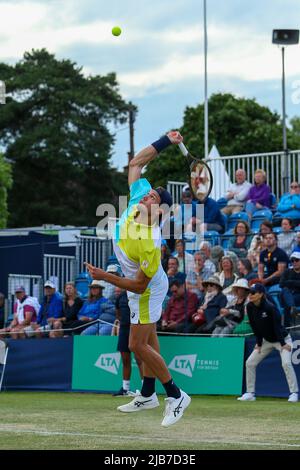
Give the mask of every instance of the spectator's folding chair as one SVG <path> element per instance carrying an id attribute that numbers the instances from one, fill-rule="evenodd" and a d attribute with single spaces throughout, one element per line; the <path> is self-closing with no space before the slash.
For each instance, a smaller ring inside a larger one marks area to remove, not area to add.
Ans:
<path id="1" fill-rule="evenodd" d="M 5 340 L 1 339 L 0 340 L 0 372 L 1 376 L 0 381 L 0 393 L 2 390 L 2 386 L 5 370 L 7 360 L 8 350 L 8 344 Z"/>

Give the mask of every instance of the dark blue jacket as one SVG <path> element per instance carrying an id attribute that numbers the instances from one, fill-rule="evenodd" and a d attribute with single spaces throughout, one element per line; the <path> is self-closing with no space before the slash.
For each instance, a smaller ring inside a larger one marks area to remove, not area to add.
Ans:
<path id="1" fill-rule="evenodd" d="M 222 228 L 224 232 L 225 229 L 225 219 L 219 208 L 217 202 L 213 199 L 209 197 L 203 202 L 199 202 L 199 204 L 204 204 L 204 223 L 209 224 L 214 224 L 212 223 L 219 224 Z"/>
<path id="2" fill-rule="evenodd" d="M 48 297 L 44 296 L 38 315 L 37 319 L 37 323 L 43 326 L 47 324 L 47 319 L 50 318 L 58 318 L 62 317 L 63 307 L 63 302 L 62 297 L 59 293 L 55 292 L 51 297 L 49 302 L 47 302 L 47 298 Z"/>

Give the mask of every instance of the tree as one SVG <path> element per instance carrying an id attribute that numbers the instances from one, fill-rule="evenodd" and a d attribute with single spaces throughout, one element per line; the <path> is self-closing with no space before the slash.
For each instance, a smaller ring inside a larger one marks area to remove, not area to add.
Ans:
<path id="1" fill-rule="evenodd" d="M 277 113 L 274 113 L 266 107 L 260 105 L 253 99 L 237 98 L 230 94 L 213 94 L 209 100 L 209 140 L 211 147 L 214 143 L 223 156 L 280 151 L 282 147 L 282 129 L 280 117 Z M 185 161 L 178 149 L 172 146 L 165 151 L 163 155 L 148 166 L 146 176 L 155 185 L 166 185 L 167 180 L 180 181 L 186 181 L 188 171 Z M 204 141 L 204 104 L 194 107 L 187 107 L 184 114 L 184 123 L 180 131 L 184 137 L 184 141 L 192 154 L 203 157 Z M 288 132 L 288 141 L 289 149 L 300 149 L 300 138 L 299 129 L 297 134 L 296 129 L 290 128 Z"/>
<path id="2" fill-rule="evenodd" d="M 84 76 L 81 69 L 69 60 L 57 60 L 55 56 L 42 49 L 24 53 L 24 59 L 13 66 L 0 63 L 0 76 L 6 83 L 6 89 L 9 96 L 0 116 L 0 143 L 5 149 L 5 157 L 11 161 L 13 166 L 13 185 L 9 195 L 9 226 L 26 226 L 50 223 L 94 226 L 96 222 L 96 209 L 100 203 L 113 201 L 118 194 L 119 189 L 115 183 L 116 179 L 122 180 L 122 176 L 116 178 L 117 172 L 109 165 L 114 138 L 108 128 L 109 122 L 122 123 L 126 121 L 129 105 L 120 96 L 115 74 L 111 73 L 105 76 Z"/>
<path id="3" fill-rule="evenodd" d="M 7 204 L 7 190 L 11 187 L 12 183 L 11 170 L 11 165 L 5 161 L 2 154 L 0 154 L 0 228 L 6 228 L 8 215 Z"/>

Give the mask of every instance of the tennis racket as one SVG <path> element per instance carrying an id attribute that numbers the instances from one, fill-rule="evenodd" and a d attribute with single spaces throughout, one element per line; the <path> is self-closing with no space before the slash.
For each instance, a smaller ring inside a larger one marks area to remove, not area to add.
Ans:
<path id="1" fill-rule="evenodd" d="M 186 158 L 189 165 L 189 183 L 191 191 L 194 197 L 200 201 L 203 201 L 211 192 L 213 184 L 213 178 L 211 170 L 207 164 L 205 160 L 195 157 L 189 152 L 185 145 L 182 142 L 178 145 L 182 153 Z"/>

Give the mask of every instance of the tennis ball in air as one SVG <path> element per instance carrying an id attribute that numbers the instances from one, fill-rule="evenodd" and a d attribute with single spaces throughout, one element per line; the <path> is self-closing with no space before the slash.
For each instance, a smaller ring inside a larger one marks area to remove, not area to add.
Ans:
<path id="1" fill-rule="evenodd" d="M 112 28 L 112 34 L 115 36 L 119 36 L 121 33 L 121 28 L 118 26 L 116 26 Z"/>

